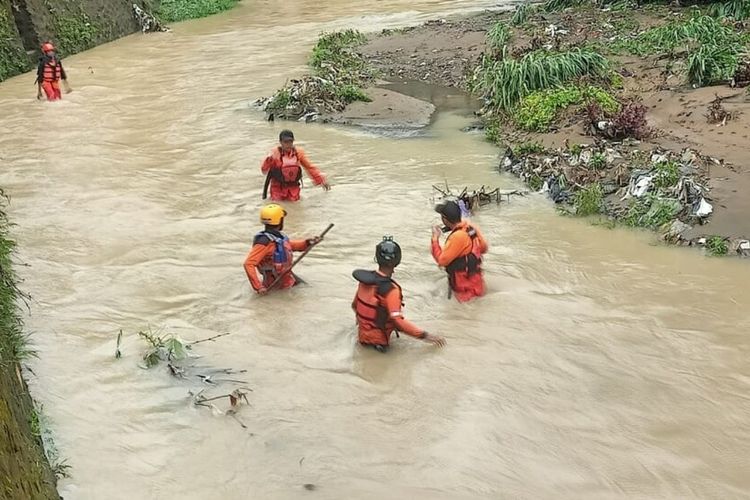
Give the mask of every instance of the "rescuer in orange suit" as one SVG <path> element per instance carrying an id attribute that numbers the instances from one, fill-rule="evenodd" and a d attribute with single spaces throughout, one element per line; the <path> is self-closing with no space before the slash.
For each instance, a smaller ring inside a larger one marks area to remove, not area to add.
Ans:
<path id="1" fill-rule="evenodd" d="M 259 294 L 264 294 L 268 292 L 270 286 L 279 276 L 283 275 L 280 281 L 274 288 L 286 289 L 296 285 L 299 281 L 292 272 L 285 272 L 291 267 L 293 251 L 303 251 L 323 240 L 318 236 L 303 240 L 291 240 L 282 232 L 286 211 L 280 206 L 276 204 L 270 204 L 261 208 L 260 219 L 266 228 L 255 236 L 253 245 L 244 263 L 244 268 L 253 289 Z"/>
<path id="2" fill-rule="evenodd" d="M 37 80 L 38 90 L 37 99 L 41 99 L 43 90 L 49 101 L 59 100 L 63 97 L 60 89 L 60 81 L 64 82 L 66 93 L 70 93 L 72 91 L 67 81 L 67 76 L 60 60 L 55 53 L 55 48 L 52 43 L 47 42 L 42 45 L 41 49 L 43 54 L 39 59 L 37 71 Z"/>
<path id="3" fill-rule="evenodd" d="M 447 343 L 444 338 L 432 335 L 405 319 L 402 313 L 402 289 L 392 278 L 395 269 L 401 261 L 401 247 L 389 237 L 385 237 L 376 247 L 375 259 L 379 266 L 379 271 L 355 270 L 352 275 L 359 283 L 352 307 L 355 312 L 358 329 L 358 337 L 360 344 L 373 347 L 381 352 L 386 352 L 392 332 L 401 332 L 441 347 Z"/>
<path id="4" fill-rule="evenodd" d="M 482 255 L 487 252 L 488 246 L 477 226 L 463 221 L 460 207 L 455 201 L 446 201 L 436 206 L 435 211 L 441 215 L 445 228 L 436 225 L 433 229 L 431 248 L 432 256 L 439 266 L 445 268 L 448 275 L 450 289 L 459 302 L 465 302 L 485 294 L 485 287 L 481 268 L 482 260 Z M 450 231 L 443 248 L 441 248 L 439 238 L 443 231 Z"/>
<path id="5" fill-rule="evenodd" d="M 266 179 L 263 191 L 263 200 L 267 197 L 269 185 L 270 189 L 271 199 L 275 201 L 299 201 L 303 168 L 313 180 L 314 184 L 322 186 L 327 191 L 331 189 L 325 177 L 316 166 L 311 163 L 302 149 L 294 146 L 294 134 L 289 130 L 283 130 L 279 137 L 280 144 L 272 150 L 262 163 L 261 168 L 262 173 L 266 174 Z"/>

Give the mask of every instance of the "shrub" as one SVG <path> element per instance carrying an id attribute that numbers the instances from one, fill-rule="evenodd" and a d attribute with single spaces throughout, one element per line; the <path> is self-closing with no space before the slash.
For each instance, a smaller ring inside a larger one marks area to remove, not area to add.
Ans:
<path id="1" fill-rule="evenodd" d="M 658 195 L 649 194 L 637 199 L 632 202 L 624 219 L 626 224 L 633 227 L 640 227 L 656 229 L 673 220 L 682 207 L 677 200 L 656 196 Z"/>
<path id="2" fill-rule="evenodd" d="M 205 17 L 227 10 L 233 7 L 237 4 L 238 0 L 161 0 L 157 12 L 158 17 L 165 22 L 174 22 Z"/>
<path id="3" fill-rule="evenodd" d="M 731 80 L 737 70 L 739 59 L 739 50 L 732 46 L 721 46 L 710 44 L 706 45 L 702 45 L 691 51 L 687 59 L 687 67 L 688 81 L 698 86 L 703 86 Z"/>
<path id="4" fill-rule="evenodd" d="M 529 131 L 546 131 L 550 125 L 555 119 L 559 112 L 573 105 L 578 105 L 595 102 L 603 109 L 612 114 L 619 109 L 619 104 L 615 98 L 599 87 L 591 87 L 569 86 L 565 87 L 534 92 L 523 98 L 515 115 L 515 120 L 519 127 Z"/>

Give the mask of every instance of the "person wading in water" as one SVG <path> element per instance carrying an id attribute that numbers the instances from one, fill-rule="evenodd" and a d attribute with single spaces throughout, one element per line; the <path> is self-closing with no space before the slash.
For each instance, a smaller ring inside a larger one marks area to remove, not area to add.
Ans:
<path id="1" fill-rule="evenodd" d="M 325 177 L 316 166 L 311 163 L 301 148 L 294 146 L 294 134 L 289 130 L 283 130 L 279 137 L 280 144 L 272 150 L 262 163 L 261 168 L 262 173 L 266 174 L 266 179 L 263 191 L 263 199 L 267 198 L 269 185 L 271 198 L 275 201 L 298 201 L 300 197 L 302 173 L 303 168 L 313 180 L 315 185 L 319 185 L 326 191 L 330 190 L 330 186 L 327 182 Z"/>
<path id="2" fill-rule="evenodd" d="M 359 283 L 352 307 L 355 312 L 358 329 L 358 337 L 360 344 L 373 347 L 380 352 L 386 352 L 389 345 L 391 333 L 404 333 L 441 347 L 446 345 L 445 339 L 439 336 L 432 335 L 405 319 L 402 313 L 403 298 L 401 288 L 392 278 L 395 269 L 401 262 L 401 247 L 389 237 L 384 237 L 382 242 L 376 246 L 375 259 L 379 267 L 378 271 L 355 270 L 352 275 Z"/>
<path id="3" fill-rule="evenodd" d="M 432 255 L 437 264 L 445 269 L 448 275 L 450 289 L 459 302 L 465 302 L 485 294 L 485 287 L 481 268 L 482 260 L 482 255 L 487 252 L 488 246 L 477 226 L 462 220 L 462 212 L 458 203 L 451 201 L 446 201 L 436 206 L 435 211 L 441 215 L 445 229 L 438 226 L 433 227 L 433 232 L 431 246 Z M 451 232 L 446 239 L 444 247 L 441 248 L 439 238 L 443 231 Z"/>
<path id="4" fill-rule="evenodd" d="M 72 91 L 67 81 L 67 76 L 60 60 L 55 53 L 55 48 L 52 43 L 47 42 L 42 45 L 41 49 L 43 55 L 39 58 L 36 81 L 38 88 L 37 99 L 41 99 L 43 90 L 49 101 L 54 101 L 62 98 L 62 94 L 60 88 L 60 81 L 64 83 L 66 94 Z"/>
<path id="5" fill-rule="evenodd" d="M 291 272 L 287 272 L 293 264 L 292 251 L 304 251 L 320 242 L 322 238 L 318 236 L 302 240 L 291 240 L 282 232 L 286 211 L 280 206 L 276 204 L 270 204 L 261 208 L 260 219 L 266 228 L 255 236 L 253 245 L 244 263 L 244 268 L 251 285 L 257 293 L 262 295 L 268 292 L 272 283 L 279 282 L 272 288 L 277 289 L 289 288 L 298 284 L 298 278 Z"/>

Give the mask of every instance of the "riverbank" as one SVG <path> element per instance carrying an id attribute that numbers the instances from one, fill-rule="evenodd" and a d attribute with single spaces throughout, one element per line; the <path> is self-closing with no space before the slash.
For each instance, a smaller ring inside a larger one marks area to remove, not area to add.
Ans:
<path id="1" fill-rule="evenodd" d="M 41 44 L 46 41 L 52 41 L 61 56 L 65 57 L 140 31 L 153 31 L 166 29 L 163 24 L 209 16 L 235 7 L 239 0 L 139 0 L 134 2 L 118 0 L 66 0 L 53 4 L 45 0 L 0 0 L 0 82 L 10 77 L 26 72 L 35 66 Z"/>
<path id="2" fill-rule="evenodd" d="M 58 499 L 55 476 L 47 462 L 42 444 L 39 418 L 22 375 L 20 363 L 31 356 L 18 314 L 17 303 L 20 298 L 12 268 L 12 256 L 14 245 L 8 234 L 8 221 L 0 204 L 0 434 L 4 437 L 0 442 L 0 469 L 2 476 L 0 487 L 0 498 L 16 500 L 37 500 Z"/>
<path id="3" fill-rule="evenodd" d="M 380 78 L 390 82 L 415 82 L 462 89 L 484 98 L 480 129 L 506 152 L 499 167 L 524 179 L 531 188 L 547 191 L 566 213 L 606 216 L 612 222 L 656 231 L 672 243 L 705 246 L 710 254 L 750 254 L 750 222 L 745 216 L 750 188 L 750 173 L 743 165 L 745 152 L 750 144 L 750 100 L 744 86 L 750 82 L 750 63 L 743 56 L 750 36 L 743 24 L 705 15 L 717 7 L 706 6 L 703 11 L 659 5 L 606 7 L 558 1 L 540 5 L 523 4 L 508 12 L 487 12 L 463 18 L 434 20 L 419 26 L 384 31 L 364 39 L 351 34 L 352 43 L 342 49 L 357 61 L 356 72 L 367 76 L 357 81 L 364 97 L 355 103 L 341 101 L 335 111 L 311 102 L 301 111 L 291 106 L 291 117 L 357 124 L 356 120 L 332 120 L 332 115 L 380 116 L 386 114 L 421 116 L 418 100 L 384 104 L 373 99 Z M 314 71 L 310 78 L 335 84 L 342 68 L 337 57 L 325 62 L 326 74 Z"/>

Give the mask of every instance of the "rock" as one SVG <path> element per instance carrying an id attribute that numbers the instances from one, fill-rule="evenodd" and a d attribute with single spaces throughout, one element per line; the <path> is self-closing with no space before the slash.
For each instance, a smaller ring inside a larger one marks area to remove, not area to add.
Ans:
<path id="1" fill-rule="evenodd" d="M 665 240 L 673 241 L 677 241 L 682 239 L 682 235 L 692 227 L 678 220 L 674 220 L 671 224 L 667 230 L 663 235 Z"/>
<path id="2" fill-rule="evenodd" d="M 461 129 L 462 132 L 474 132 L 483 131 L 485 127 L 483 123 L 479 122 L 476 122 Z"/>

